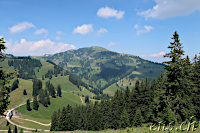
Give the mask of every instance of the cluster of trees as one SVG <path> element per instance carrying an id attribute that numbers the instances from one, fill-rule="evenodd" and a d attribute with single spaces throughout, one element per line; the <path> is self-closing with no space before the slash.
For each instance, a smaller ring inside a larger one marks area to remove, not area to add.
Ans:
<path id="1" fill-rule="evenodd" d="M 50 80 L 46 82 L 46 88 L 49 92 L 50 96 L 52 96 L 54 99 L 56 96 L 56 94 L 55 89 L 52 83 L 50 83 Z"/>
<path id="2" fill-rule="evenodd" d="M 40 61 L 35 59 L 33 59 L 26 57 L 28 58 L 23 57 L 22 59 L 20 58 L 18 59 L 8 60 L 8 64 L 9 66 L 13 66 L 15 70 L 16 69 L 17 69 L 19 73 L 19 78 L 28 79 L 32 79 L 36 78 L 35 71 L 33 70 L 37 67 L 41 68 L 42 65 Z"/>
<path id="3" fill-rule="evenodd" d="M 14 80 L 12 85 L 8 92 L 12 92 L 13 91 L 19 87 L 18 84 L 19 86 L 19 82 L 18 78 Z"/>
<path id="4" fill-rule="evenodd" d="M 62 77 L 64 75 L 65 76 L 69 74 L 68 71 L 64 71 L 64 69 L 60 66 L 57 65 L 53 62 L 49 60 L 45 61 L 54 65 L 54 70 L 47 70 L 49 71 L 45 74 L 45 78 L 47 78 L 51 79 L 54 74 L 56 78 L 59 73 Z"/>
<path id="5" fill-rule="evenodd" d="M 48 94 L 47 89 L 43 90 L 42 88 L 39 93 L 39 94 L 38 98 L 40 103 L 45 107 L 49 107 L 47 106 L 50 105 L 50 101 L 49 92 Z M 37 100 L 38 99 L 34 100 L 37 101 Z M 33 100 L 33 102 L 34 102 L 34 101 Z"/>
<path id="6" fill-rule="evenodd" d="M 34 97 L 33 102 L 33 108 L 34 110 L 38 110 L 39 108 L 39 101 L 44 107 L 48 107 L 51 103 L 50 100 L 50 96 L 54 98 L 56 98 L 56 93 L 58 97 L 62 96 L 60 83 L 57 87 L 57 91 L 55 91 L 55 89 L 52 83 L 50 83 L 50 80 L 46 82 L 46 86 L 45 90 L 43 89 L 42 88 L 42 81 L 38 79 L 34 79 L 32 80 L 33 82 L 33 89 L 32 96 Z M 30 102 L 29 98 L 27 101 L 27 110 L 30 111 L 31 111 Z"/>
<path id="7" fill-rule="evenodd" d="M 54 74 L 53 70 L 47 70 L 49 71 L 45 74 L 45 78 L 47 78 L 52 79 L 52 75 L 54 75 Z"/>
<path id="8" fill-rule="evenodd" d="M 179 35 L 175 32 L 172 39 L 175 40 L 168 47 L 171 51 L 164 56 L 170 58 L 170 61 L 163 62 L 167 65 L 163 67 L 166 69 L 166 73 L 162 73 L 157 79 L 153 79 L 150 83 L 147 78 L 142 81 L 136 80 L 135 87 L 131 90 L 127 87 L 124 93 L 123 91 L 117 90 L 112 99 L 108 97 L 100 102 L 90 103 L 86 105 L 72 107 L 68 105 L 67 108 L 63 107 L 62 111 L 58 110 L 58 112 L 55 111 L 52 116 L 52 121 L 51 130 L 101 130 L 109 128 L 116 129 L 120 128 L 124 128 L 134 126 L 140 126 L 144 123 L 152 123 L 157 124 L 162 121 L 167 125 L 172 122 L 176 123 L 180 123 L 187 120 L 192 116 L 195 116 L 197 120 L 200 120 L 200 57 L 196 56 L 193 62 L 191 62 L 188 56 L 183 59 L 184 52 L 182 49 L 182 45 L 179 39 Z"/>
<path id="9" fill-rule="evenodd" d="M 34 79 L 32 80 L 33 84 L 33 89 L 32 96 L 37 96 L 42 88 L 42 81 L 38 79 Z"/>

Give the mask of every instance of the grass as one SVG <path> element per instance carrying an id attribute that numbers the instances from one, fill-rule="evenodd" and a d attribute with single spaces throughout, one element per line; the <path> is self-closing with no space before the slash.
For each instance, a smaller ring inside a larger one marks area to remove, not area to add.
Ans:
<path id="1" fill-rule="evenodd" d="M 26 80 L 18 78 L 19 80 L 19 88 L 17 88 L 17 89 L 13 91 L 9 94 L 10 96 L 8 100 L 10 101 L 10 103 L 8 107 L 8 109 L 9 109 L 16 106 L 17 105 L 21 104 L 26 102 L 27 99 L 32 99 L 32 81 L 30 80 Z M 23 95 L 23 92 L 25 88 L 27 92 L 27 95 Z"/>
<path id="2" fill-rule="evenodd" d="M 69 133 L 127 133 L 127 131 L 130 133 L 148 133 L 148 129 L 150 128 L 146 127 L 136 127 L 138 128 L 134 128 L 120 129 L 122 130 L 118 129 L 119 130 L 110 129 L 99 131 L 69 131 Z M 53 131 L 53 132 L 50 133 L 59 133 L 59 131 L 56 132 Z M 65 133 L 68 133 L 66 130 Z"/>
<path id="3" fill-rule="evenodd" d="M 48 71 L 49 70 L 54 70 L 54 65 L 44 61 L 41 61 L 42 65 L 43 66 L 39 69 L 39 73 L 38 70 L 37 72 L 38 68 L 35 69 L 35 73 L 37 78 L 40 79 L 42 79 L 42 75 L 45 76 L 45 75 Z"/>
<path id="4" fill-rule="evenodd" d="M 72 93 L 82 96 L 82 95 L 86 96 L 89 95 L 87 96 L 92 97 L 96 95 L 83 87 L 81 87 L 82 89 L 82 91 L 75 91 Z"/>
<path id="5" fill-rule="evenodd" d="M 103 91 L 104 94 L 107 94 L 113 96 L 114 94 L 117 90 L 118 89 L 119 89 L 116 85 L 116 83 L 113 84 L 104 90 Z"/>
<path id="6" fill-rule="evenodd" d="M 44 107 L 43 105 L 39 104 L 39 109 L 38 111 L 34 110 L 28 111 L 26 109 L 26 105 L 24 105 L 16 109 L 18 111 L 25 115 L 33 117 L 30 119 L 40 122 L 44 122 L 44 121 L 49 123 L 51 119 L 51 117 L 53 113 L 53 111 L 57 111 L 60 107 L 61 110 L 62 108 L 67 106 L 69 104 L 73 106 L 77 104 L 77 105 L 81 105 L 82 104 L 79 96 L 75 95 L 71 93 L 62 93 L 62 97 L 52 98 L 50 98 L 51 103 L 52 104 L 48 106 L 50 107 Z M 32 102 L 31 104 L 31 109 L 32 107 Z M 44 120 L 41 120 L 42 119 Z"/>
<path id="7" fill-rule="evenodd" d="M 8 64 L 8 60 L 11 60 L 9 59 L 4 59 L 4 61 L 2 62 L 0 62 L 0 65 L 4 71 L 9 72 L 13 72 L 14 71 L 14 67 L 12 65 L 11 68 Z"/>
<path id="8" fill-rule="evenodd" d="M 6 117 L 0 117 L 0 130 L 8 130 L 10 125 L 11 131 L 13 128 L 14 130 L 14 125 L 9 124 L 8 126 L 6 126 L 7 122 L 8 121 L 4 118 Z"/>
<path id="9" fill-rule="evenodd" d="M 50 126 L 44 126 L 33 122 L 20 119 L 14 118 L 12 118 L 11 121 L 19 125 L 26 127 L 38 129 L 44 129 L 49 130 L 50 128 Z"/>
<path id="10" fill-rule="evenodd" d="M 80 90 L 76 87 L 78 86 L 76 86 L 69 81 L 69 76 L 61 76 L 57 77 L 53 77 L 50 81 L 54 86 L 56 89 L 59 83 L 61 85 L 61 89 L 68 92 L 73 91 L 78 91 Z M 44 87 L 46 85 L 46 81 L 50 80 L 46 78 L 45 80 L 42 80 L 43 84 Z"/>

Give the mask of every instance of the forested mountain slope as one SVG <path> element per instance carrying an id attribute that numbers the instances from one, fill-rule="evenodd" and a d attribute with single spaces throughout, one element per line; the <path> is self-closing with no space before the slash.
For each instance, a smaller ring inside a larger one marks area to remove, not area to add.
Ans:
<path id="1" fill-rule="evenodd" d="M 154 78 L 157 78 L 162 70 L 163 64 L 151 62 L 143 59 L 138 56 L 123 54 L 107 50 L 101 47 L 94 46 L 92 47 L 81 48 L 77 50 L 71 50 L 64 52 L 46 56 L 34 57 L 34 58 L 42 60 L 50 60 L 68 70 L 87 83 L 95 88 L 103 90 L 107 88 L 111 85 L 115 83 L 118 85 L 114 86 L 119 89 L 124 90 L 126 86 L 132 86 L 137 79 L 141 80 L 147 77 L 150 81 Z M 125 77 L 127 83 L 123 84 L 124 79 Z M 117 82 L 122 81 L 119 83 Z"/>
<path id="2" fill-rule="evenodd" d="M 7 72 L 11 72 L 15 70 L 17 70 L 18 76 L 17 76 L 13 76 L 9 85 L 10 86 L 8 91 L 10 96 L 9 98 L 10 102 L 9 108 L 15 107 L 13 106 L 23 103 L 25 103 L 27 99 L 32 99 L 33 87 L 33 80 L 36 79 L 41 80 L 42 84 L 42 88 L 45 89 L 46 87 L 46 82 L 49 81 L 53 85 L 55 90 L 56 90 L 57 86 L 60 85 L 63 92 L 67 92 L 74 93 L 81 96 L 85 96 L 87 95 L 91 97 L 92 98 L 96 96 L 95 94 L 91 92 L 93 90 L 88 89 L 87 91 L 86 87 L 84 87 L 88 85 L 84 84 L 85 86 L 77 82 L 81 82 L 80 80 L 75 78 L 72 74 L 62 68 L 51 62 L 41 61 L 34 59 L 29 58 L 31 57 L 15 57 L 11 56 L 10 58 L 6 58 L 2 60 L 1 60 L 0 64 L 1 68 Z M 18 77 L 18 83 L 17 87 L 13 87 L 16 86 L 14 83 L 16 81 L 17 77 Z M 25 96 L 24 97 L 23 92 L 24 88 L 27 92 L 27 95 Z M 77 83 L 72 83 L 75 82 Z"/>

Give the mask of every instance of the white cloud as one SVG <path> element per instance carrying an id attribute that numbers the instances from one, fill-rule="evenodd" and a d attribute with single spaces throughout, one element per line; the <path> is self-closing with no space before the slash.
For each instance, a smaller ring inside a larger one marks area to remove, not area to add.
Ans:
<path id="1" fill-rule="evenodd" d="M 66 33 L 62 31 L 57 31 L 56 34 L 59 35 L 65 35 Z"/>
<path id="2" fill-rule="evenodd" d="M 145 25 L 144 28 L 145 29 L 139 29 L 141 28 L 137 25 L 135 29 L 137 28 L 138 32 L 137 30 L 137 35 L 140 35 L 142 33 L 147 33 L 154 29 L 154 27 Z"/>
<path id="3" fill-rule="evenodd" d="M 36 35 L 45 33 L 47 35 L 48 34 L 48 30 L 47 30 L 43 28 L 38 30 L 37 30 L 33 33 Z"/>
<path id="4" fill-rule="evenodd" d="M 97 15 L 100 17 L 107 18 L 111 17 L 115 17 L 116 19 L 120 19 L 124 17 L 122 16 L 126 13 L 124 11 L 120 11 L 113 9 L 115 8 L 111 8 L 107 6 L 106 7 L 102 7 L 98 9 Z"/>
<path id="5" fill-rule="evenodd" d="M 84 35 L 90 32 L 93 32 L 93 25 L 91 24 L 83 24 L 82 26 L 78 26 L 76 29 L 75 27 L 73 33 L 79 33 L 83 35 Z"/>
<path id="6" fill-rule="evenodd" d="M 139 29 L 141 27 L 137 24 L 135 24 L 134 27 L 134 29 Z"/>
<path id="7" fill-rule="evenodd" d="M 9 52 L 16 55 L 39 55 L 50 54 L 54 54 L 59 52 L 63 52 L 67 50 L 74 49 L 75 49 L 75 46 L 70 44 L 67 44 L 60 42 L 59 43 L 53 42 L 49 39 L 37 41 L 26 41 L 25 39 L 21 39 L 20 43 L 16 42 L 13 43 L 13 42 L 7 44 L 12 45 L 12 46 Z"/>
<path id="8" fill-rule="evenodd" d="M 62 39 L 58 36 L 54 39 L 58 40 Z"/>
<path id="9" fill-rule="evenodd" d="M 147 57 L 147 55 L 140 55 L 140 57 Z"/>
<path id="10" fill-rule="evenodd" d="M 106 45 L 108 46 L 113 46 L 121 44 L 116 42 L 115 42 L 111 42 Z"/>
<path id="11" fill-rule="evenodd" d="M 36 26 L 31 23 L 27 22 L 20 22 L 22 23 L 17 23 L 19 24 L 12 26 L 14 27 L 8 28 L 10 33 L 14 34 L 15 33 L 20 33 L 30 28 L 36 28 Z"/>
<path id="12" fill-rule="evenodd" d="M 100 33 L 104 33 L 108 32 L 108 30 L 104 28 L 100 28 L 97 32 L 98 35 L 102 34 Z"/>
<path id="13" fill-rule="evenodd" d="M 163 52 L 161 52 L 157 54 L 150 54 L 149 57 L 157 57 L 165 55 L 165 53 Z"/>
<path id="14" fill-rule="evenodd" d="M 200 0 L 155 0 L 156 4 L 152 9 L 149 9 L 145 11 L 139 12 L 137 12 L 137 14 L 143 16 L 147 19 L 147 18 L 151 18 L 164 19 L 177 16 L 185 16 L 190 14 L 196 11 L 200 11 Z"/>

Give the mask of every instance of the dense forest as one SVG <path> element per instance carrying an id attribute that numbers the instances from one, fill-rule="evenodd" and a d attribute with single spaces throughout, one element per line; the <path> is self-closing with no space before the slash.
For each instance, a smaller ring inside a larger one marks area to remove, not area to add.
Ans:
<path id="1" fill-rule="evenodd" d="M 28 57 L 26 58 L 22 57 L 24 58 L 19 58 L 11 60 L 8 61 L 8 65 L 11 66 L 13 66 L 15 70 L 16 68 L 20 74 L 19 77 L 19 78 L 28 79 L 32 79 L 36 78 L 34 69 L 37 67 L 39 67 L 39 69 L 42 65 L 40 61 L 35 59 L 28 58 Z"/>
<path id="2" fill-rule="evenodd" d="M 91 103 L 91 102 L 86 105 L 71 107 L 73 106 L 68 105 L 60 110 L 54 112 L 52 116 L 52 121 L 51 130 L 57 131 L 76 130 L 101 130 L 109 128 L 116 129 L 129 127 L 134 126 L 140 126 L 144 123 L 150 123 L 157 124 L 162 121 L 164 124 L 168 125 L 172 123 L 175 124 L 180 123 L 187 120 L 193 115 L 197 120 L 200 120 L 200 56 L 195 56 L 192 62 L 190 60 L 188 56 L 184 57 L 184 51 L 179 39 L 179 35 L 175 32 L 172 38 L 175 42 L 171 42 L 168 48 L 171 51 L 163 56 L 171 60 L 164 62 L 167 65 L 163 68 L 167 71 L 161 74 L 157 79 L 153 79 L 150 83 L 147 78 L 141 81 L 137 80 L 134 87 L 131 91 L 127 86 L 125 92 L 118 90 L 111 99 L 107 97 L 100 102 Z"/>

